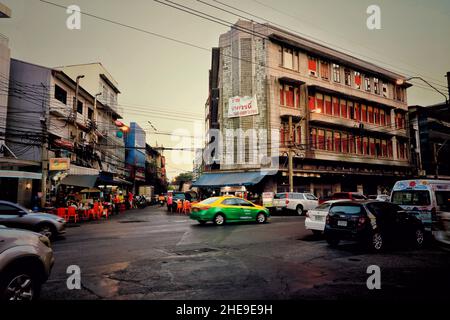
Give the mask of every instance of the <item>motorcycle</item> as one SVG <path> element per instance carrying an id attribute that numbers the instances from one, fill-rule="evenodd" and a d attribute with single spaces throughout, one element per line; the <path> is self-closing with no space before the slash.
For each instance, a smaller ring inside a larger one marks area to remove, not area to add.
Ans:
<path id="1" fill-rule="evenodd" d="M 147 206 L 147 202 L 144 196 L 141 196 L 136 199 L 136 204 L 137 208 L 142 209 L 146 207 Z"/>

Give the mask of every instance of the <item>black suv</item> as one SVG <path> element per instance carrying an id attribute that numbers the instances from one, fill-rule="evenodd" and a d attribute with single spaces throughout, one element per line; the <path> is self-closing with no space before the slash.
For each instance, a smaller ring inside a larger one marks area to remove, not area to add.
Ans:
<path id="1" fill-rule="evenodd" d="M 411 212 L 407 212 L 397 205 L 391 203 L 378 201 L 345 201 L 333 204 L 326 219 L 326 222 L 324 234 L 327 241 L 331 246 L 337 246 L 341 239 L 349 239 L 358 241 L 368 245 L 373 251 L 379 251 L 383 249 L 387 243 L 393 243 L 409 241 L 417 246 L 423 245 L 425 235 L 421 221 Z"/>

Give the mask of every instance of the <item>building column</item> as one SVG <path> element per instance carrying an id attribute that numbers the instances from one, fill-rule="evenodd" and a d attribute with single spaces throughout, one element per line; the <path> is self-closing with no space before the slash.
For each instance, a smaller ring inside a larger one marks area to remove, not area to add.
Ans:
<path id="1" fill-rule="evenodd" d="M 393 156 L 394 160 L 398 160 L 397 145 L 397 137 L 393 136 L 395 137 L 392 137 L 393 154 Z"/>

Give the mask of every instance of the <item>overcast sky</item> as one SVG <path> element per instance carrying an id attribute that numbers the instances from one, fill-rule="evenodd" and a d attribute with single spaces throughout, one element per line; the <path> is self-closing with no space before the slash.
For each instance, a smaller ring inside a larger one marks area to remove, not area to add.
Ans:
<path id="1" fill-rule="evenodd" d="M 168 136 L 152 134 L 148 119 L 161 133 L 182 128 L 187 129 L 193 134 L 193 120 L 196 116 L 201 122 L 208 93 L 208 73 L 211 58 L 208 52 L 163 39 L 86 16 L 82 17 L 81 30 L 67 30 L 66 25 L 67 14 L 63 9 L 35 0 L 0 0 L 12 9 L 12 19 L 0 19 L 0 32 L 10 38 L 10 47 L 15 58 L 50 67 L 92 62 L 101 62 L 118 82 L 121 93 L 118 104 L 134 106 L 130 108 L 125 107 L 124 117 L 126 121 L 136 121 L 148 131 L 147 142 L 173 148 L 177 143 Z M 358 56 L 406 75 L 420 75 L 433 82 L 442 85 L 446 85 L 445 72 L 450 70 L 450 0 L 391 0 L 387 1 L 361 0 L 316 0 L 312 1 L 276 0 L 219 0 L 223 2 L 323 41 L 332 46 L 342 47 Z M 219 35 L 227 31 L 227 27 L 210 22 L 149 0 L 48 0 L 66 6 L 76 4 L 85 12 L 208 48 L 217 46 Z M 408 89 L 409 104 L 429 104 L 441 102 L 443 97 L 431 91 L 419 88 Z M 207 6 L 195 0 L 172 0 L 197 9 L 234 23 L 238 17 Z M 375 3 L 381 7 L 381 30 L 370 30 L 366 27 L 367 7 Z M 169 178 L 184 170 L 192 170 L 192 163 L 174 164 L 171 152 L 166 151 Z M 144 107 L 163 112 L 156 115 Z M 202 0 L 218 6 L 213 0 Z"/>

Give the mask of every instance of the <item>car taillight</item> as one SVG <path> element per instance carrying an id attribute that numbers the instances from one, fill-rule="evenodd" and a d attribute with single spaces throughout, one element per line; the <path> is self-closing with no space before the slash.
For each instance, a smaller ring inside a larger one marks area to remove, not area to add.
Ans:
<path id="1" fill-rule="evenodd" d="M 289 204 L 289 200 L 286 200 L 285 203 L 288 204 Z"/>
<path id="2" fill-rule="evenodd" d="M 362 226 L 364 225 L 366 221 L 366 217 L 362 216 L 360 218 L 359 216 L 358 222 L 358 226 Z"/>
<path id="3" fill-rule="evenodd" d="M 309 213 L 307 211 L 305 215 L 306 217 L 310 217 Z"/>

